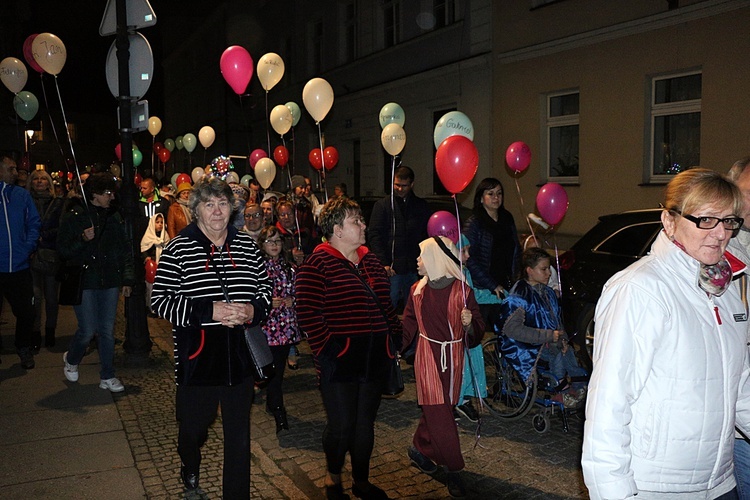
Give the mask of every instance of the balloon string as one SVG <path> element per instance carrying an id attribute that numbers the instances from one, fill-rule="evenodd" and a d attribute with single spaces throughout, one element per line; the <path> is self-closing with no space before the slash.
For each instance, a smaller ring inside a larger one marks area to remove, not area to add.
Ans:
<path id="1" fill-rule="evenodd" d="M 559 252 L 555 233 L 553 233 L 553 239 L 555 254 L 556 268 L 558 276 L 558 285 L 560 290 L 560 294 L 562 294 L 563 287 L 562 284 L 562 275 L 560 265 L 559 256 Z"/>
<path id="2" fill-rule="evenodd" d="M 248 156 L 248 164 L 250 161 L 251 156 L 251 152 L 250 132 L 249 127 L 244 109 L 243 101 L 242 100 L 242 96 L 238 94 L 238 98 L 240 103 L 241 113 L 246 134 Z M 191 165 L 193 163 L 190 161 Z"/>
<path id="3" fill-rule="evenodd" d="M 270 121 L 268 107 L 268 91 L 266 91 L 265 96 L 265 104 L 266 124 L 267 146 L 268 157 L 271 158 L 270 133 L 269 129 L 270 127 Z"/>
<path id="4" fill-rule="evenodd" d="M 321 129 L 320 122 L 317 122 L 318 129 L 321 158 L 322 167 L 321 170 L 321 177 L 324 190 L 326 203 L 327 203 L 329 199 L 327 189 L 325 167 L 325 158 L 323 152 L 323 147 L 322 134 Z"/>
<path id="5" fill-rule="evenodd" d="M 82 197 L 87 210 L 89 210 L 88 203 L 85 193 L 83 190 L 83 183 L 81 179 L 80 172 L 75 153 L 65 112 L 58 83 L 57 77 L 55 74 L 55 85 L 61 109 L 63 119 L 71 151 L 73 162 L 81 191 Z"/>
<path id="6" fill-rule="evenodd" d="M 43 74 L 40 73 L 40 83 L 41 85 L 48 116 L 55 140 L 56 144 L 57 144 L 61 154 L 63 160 L 63 164 L 67 167 L 66 163 L 65 156 L 62 145 L 59 140 L 56 128 L 53 121 L 45 87 L 44 82 Z"/>
<path id="7" fill-rule="evenodd" d="M 291 128 L 292 132 L 292 145 L 293 147 L 292 152 L 291 165 L 290 167 L 293 174 L 294 171 L 294 159 L 296 150 L 296 146 L 295 135 L 294 127 Z"/>
<path id="8" fill-rule="evenodd" d="M 461 275 L 462 293 L 464 309 L 467 307 L 467 299 L 466 280 L 462 255 L 463 244 L 461 236 L 461 225 L 459 208 L 457 199 L 455 192 L 452 196 L 454 203 L 456 214 L 458 234 L 458 242 L 459 260 Z"/>
<path id="9" fill-rule="evenodd" d="M 391 267 L 391 271 L 393 271 L 393 266 L 395 259 L 395 233 L 396 227 L 395 204 L 395 167 L 396 157 L 395 155 L 392 156 L 391 175 L 391 194 L 390 198 L 391 204 L 391 216 L 392 214 L 391 223 L 391 261 L 389 267 Z"/>
<path id="10" fill-rule="evenodd" d="M 517 177 L 514 177 L 514 180 L 520 202 L 521 212 L 525 214 L 526 212 L 524 207 L 524 203 Z M 537 246 L 540 247 L 535 233 L 528 215 L 524 215 L 531 234 Z"/>
<path id="11" fill-rule="evenodd" d="M 151 168 L 152 178 L 154 174 L 155 154 L 155 135 L 153 135 L 152 138 L 152 155 Z M 121 157 L 122 155 L 122 150 L 121 152 Z"/>

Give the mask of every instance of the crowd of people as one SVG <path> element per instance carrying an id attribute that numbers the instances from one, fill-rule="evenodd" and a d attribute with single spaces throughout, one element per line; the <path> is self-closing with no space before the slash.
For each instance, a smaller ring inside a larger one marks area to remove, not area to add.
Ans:
<path id="1" fill-rule="evenodd" d="M 369 481 L 370 460 L 376 439 L 375 422 L 389 372 L 399 355 L 413 357 L 417 399 L 423 415 L 405 452 L 418 470 L 431 475 L 445 468 L 449 496 L 460 499 L 467 493 L 459 472 L 464 468 L 456 419 L 480 420 L 477 399 L 488 396 L 480 343 L 488 333 L 516 346 L 529 346 L 534 363 L 542 359 L 562 386 L 554 388 L 566 408 L 586 408 L 582 465 L 591 498 L 748 498 L 750 489 L 750 380 L 747 273 L 750 262 L 750 159 L 736 163 L 728 177 L 699 167 L 676 175 L 666 188 L 661 232 L 648 256 L 609 279 L 597 307 L 592 379 L 578 364 L 563 325 L 558 293 L 550 287 L 551 259 L 545 249 L 522 249 L 513 216 L 505 207 L 502 181 L 489 177 L 477 182 L 472 211 L 456 243 L 445 236 L 427 236 L 428 204 L 414 192 L 415 173 L 404 165 L 395 170 L 393 193 L 376 202 L 368 223 L 342 183 L 324 204 L 312 192 L 309 178 L 292 175 L 289 193 L 262 192 L 256 184 L 227 183 L 215 175 L 173 186 L 146 177 L 139 185 L 139 221 L 132 236 L 139 239 L 146 283 L 136 283 L 137 265 L 117 201 L 118 181 L 107 171 L 81 175 L 64 194 L 44 170 L 33 171 L 20 187 L 13 155 L 0 154 L 0 208 L 6 228 L 0 232 L 0 291 L 16 318 L 15 347 L 24 370 L 34 369 L 34 352 L 55 345 L 60 268 L 73 265 L 82 269 L 80 301 L 74 307 L 78 327 L 62 359 L 65 379 L 77 383 L 79 364 L 94 338 L 100 355 L 100 388 L 117 393 L 126 389 L 115 373 L 113 332 L 118 301 L 138 285 L 146 290 L 148 314 L 168 320 L 173 327 L 180 477 L 187 491 L 200 488 L 201 449 L 220 408 L 224 433 L 223 497 L 250 498 L 250 406 L 256 394 L 265 390 L 266 411 L 275 418 L 277 435 L 290 429 L 283 388 L 285 370 L 298 368 L 298 343 L 308 342 L 327 419 L 321 438 L 326 461 L 325 494 L 327 499 L 349 499 L 341 478 L 349 454 L 353 496 L 365 499 L 387 499 L 386 491 Z M 254 328 L 264 333 L 273 359 L 273 375 L 259 373 L 245 339 Z"/>

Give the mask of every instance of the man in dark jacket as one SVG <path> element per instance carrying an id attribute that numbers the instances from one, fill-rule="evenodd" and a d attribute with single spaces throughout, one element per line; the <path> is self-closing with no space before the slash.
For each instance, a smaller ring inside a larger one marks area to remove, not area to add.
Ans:
<path id="1" fill-rule="evenodd" d="M 15 338 L 15 345 L 23 369 L 33 369 L 35 364 L 31 347 L 31 338 L 34 316 L 32 277 L 30 267 L 30 257 L 36 248 L 41 224 L 40 217 L 29 192 L 22 187 L 15 185 L 17 175 L 17 164 L 9 154 L 0 153 L 0 219 L 3 226 L 0 230 L 0 291 L 9 304 L 16 319 Z"/>
<path id="2" fill-rule="evenodd" d="M 427 225 L 431 212 L 425 200 L 415 195 L 413 191 L 415 174 L 410 167 L 402 166 L 395 170 L 393 189 L 393 194 L 382 199 L 375 203 L 370 219 L 367 236 L 368 246 L 379 258 L 390 278 L 391 294 L 392 303 L 397 310 L 403 310 L 411 285 L 418 280 L 416 260 L 420 252 L 419 243 L 427 238 Z"/>

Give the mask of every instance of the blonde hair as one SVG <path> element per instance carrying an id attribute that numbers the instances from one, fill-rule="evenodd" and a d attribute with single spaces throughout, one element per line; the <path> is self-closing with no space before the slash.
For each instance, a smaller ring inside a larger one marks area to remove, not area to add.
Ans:
<path id="1" fill-rule="evenodd" d="M 51 196 L 55 198 L 55 190 L 52 178 L 46 171 L 42 170 L 33 170 L 29 175 L 27 179 L 26 188 L 29 192 L 34 193 L 33 184 L 33 180 L 40 177 L 46 178 L 48 182 L 48 190 Z"/>
<path id="2" fill-rule="evenodd" d="M 681 172 L 670 181 L 665 190 L 665 200 L 664 205 L 667 210 L 675 211 L 681 214 L 689 214 L 703 205 L 710 204 L 723 204 L 731 207 L 733 214 L 738 215 L 742 213 L 743 198 L 739 188 L 725 176 L 717 172 L 703 168 L 694 168 Z"/>

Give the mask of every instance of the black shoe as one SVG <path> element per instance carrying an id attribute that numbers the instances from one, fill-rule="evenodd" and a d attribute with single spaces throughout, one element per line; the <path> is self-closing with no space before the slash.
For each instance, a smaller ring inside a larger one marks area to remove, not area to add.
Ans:
<path id="1" fill-rule="evenodd" d="M 453 412 L 453 416 L 455 421 L 458 422 L 461 420 L 461 416 L 456 410 L 454 406 Z"/>
<path id="2" fill-rule="evenodd" d="M 289 430 L 289 426 L 286 412 L 284 408 L 282 407 L 271 412 L 274 417 L 276 425 L 276 434 L 278 434 L 284 430 Z"/>
<path id="3" fill-rule="evenodd" d="M 448 489 L 449 495 L 453 498 L 466 498 L 466 491 L 462 480 L 459 472 L 449 472 L 447 476 L 447 480 L 446 484 Z"/>
<path id="4" fill-rule="evenodd" d="M 180 475 L 184 485 L 187 490 L 196 490 L 199 486 L 199 473 L 189 473 L 184 465 L 181 467 L 181 471 Z"/>
<path id="5" fill-rule="evenodd" d="M 50 347 L 54 347 L 55 345 L 55 329 L 53 328 L 46 328 L 45 335 L 45 346 L 49 348 Z"/>
<path id="6" fill-rule="evenodd" d="M 18 353 L 21 363 L 20 363 L 22 368 L 27 370 L 35 368 L 35 363 L 34 358 L 32 352 L 28 347 L 23 349 L 19 349 Z"/>
<path id="7" fill-rule="evenodd" d="M 326 500 L 350 500 L 350 496 L 344 493 L 342 484 L 340 483 L 335 485 L 329 486 L 325 486 L 326 496 Z"/>
<path id="8" fill-rule="evenodd" d="M 478 422 L 479 418 L 479 414 L 478 413 L 470 401 L 467 401 L 462 404 L 456 406 L 456 410 L 459 414 L 463 416 L 472 422 Z"/>
<path id="9" fill-rule="evenodd" d="M 352 487 L 352 492 L 355 497 L 366 500 L 389 500 L 389 498 L 385 491 L 374 485 L 368 481 L 364 482 L 354 483 Z"/>
<path id="10" fill-rule="evenodd" d="M 438 469 L 437 465 L 431 460 L 423 454 L 416 449 L 415 447 L 411 446 L 408 450 L 408 455 L 412 463 L 421 471 L 429 475 L 434 474 Z"/>

